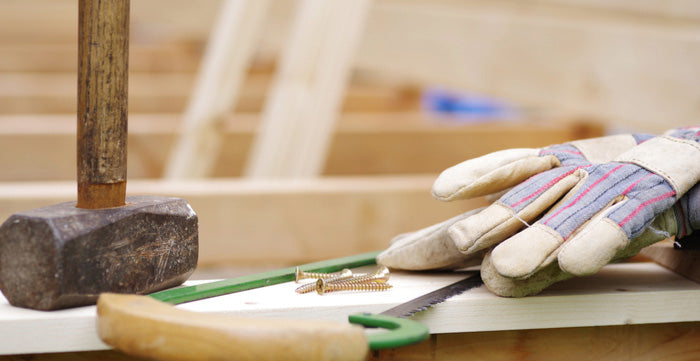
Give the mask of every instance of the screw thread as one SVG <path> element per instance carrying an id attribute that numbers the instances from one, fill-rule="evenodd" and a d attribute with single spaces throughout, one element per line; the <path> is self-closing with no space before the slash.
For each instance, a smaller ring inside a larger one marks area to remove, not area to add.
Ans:
<path id="1" fill-rule="evenodd" d="M 376 272 L 372 274 L 368 274 L 356 275 L 349 279 L 344 281 L 344 283 L 364 283 L 375 282 L 384 283 L 388 281 L 390 276 L 390 273 L 387 267 L 381 266 Z"/>
<path id="2" fill-rule="evenodd" d="M 387 290 L 393 286 L 387 283 L 354 283 L 344 282 L 330 283 L 323 279 L 319 279 L 316 284 L 316 290 L 319 294 L 323 294 L 327 292 L 340 291 L 346 290 L 351 291 L 382 291 Z"/>
<path id="3" fill-rule="evenodd" d="M 325 281 L 330 283 L 347 280 L 351 279 L 354 276 L 350 270 L 346 269 L 335 277 L 327 278 L 326 277 Z M 316 282 L 312 282 L 301 286 L 295 289 L 295 292 L 302 294 L 308 293 L 316 290 L 317 286 Z"/>
<path id="4" fill-rule="evenodd" d="M 333 273 L 325 273 L 307 272 L 301 271 L 298 266 L 295 273 L 296 275 L 296 283 L 303 279 L 309 279 L 313 278 L 318 279 L 328 279 L 338 277 L 344 275 L 349 271 L 352 276 L 352 272 L 348 269 L 344 269 L 341 271 Z"/>
<path id="5" fill-rule="evenodd" d="M 389 277 L 381 275 L 366 275 L 362 276 L 355 276 L 349 279 L 343 280 L 343 283 L 348 284 L 352 284 L 373 283 L 371 282 L 380 283 L 384 283 L 388 281 Z M 336 283 L 338 282 L 333 282 Z"/>

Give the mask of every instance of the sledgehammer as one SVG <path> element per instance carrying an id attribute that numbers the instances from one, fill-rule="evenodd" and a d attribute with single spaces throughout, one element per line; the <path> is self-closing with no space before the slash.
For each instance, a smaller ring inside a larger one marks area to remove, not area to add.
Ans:
<path id="1" fill-rule="evenodd" d="M 0 226 L 0 288 L 12 305 L 43 310 L 58 309 L 95 303 L 101 292 L 133 293 L 143 294 L 178 285 L 188 278 L 196 266 L 198 251 L 198 221 L 195 213 L 186 201 L 175 198 L 148 196 L 126 197 L 127 110 L 129 20 L 129 0 L 79 0 L 78 127 L 77 136 L 78 202 L 70 202 L 14 214 Z"/>

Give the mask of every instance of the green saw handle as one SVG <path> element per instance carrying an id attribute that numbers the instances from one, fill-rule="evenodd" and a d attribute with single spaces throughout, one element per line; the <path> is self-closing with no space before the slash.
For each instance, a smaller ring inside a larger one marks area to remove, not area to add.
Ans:
<path id="1" fill-rule="evenodd" d="M 107 344 L 129 355 L 167 361 L 174 360 L 230 359 L 245 360 L 364 360 L 370 348 L 375 349 L 403 346 L 421 341 L 428 337 L 427 327 L 413 321 L 380 315 L 352 315 L 349 323 L 322 321 L 311 321 L 240 318 L 181 310 L 147 296 L 125 295 L 105 293 L 99 296 L 97 307 L 97 328 L 99 337 Z M 366 337 L 364 330 L 351 323 L 374 327 L 389 328 L 390 332 L 373 334 Z"/>
<path id="2" fill-rule="evenodd" d="M 349 322 L 353 324 L 358 324 L 367 327 L 377 327 L 389 330 L 389 332 L 374 333 L 367 336 L 369 347 L 372 350 L 376 350 L 401 347 L 421 342 L 428 338 L 430 334 L 428 328 L 424 325 L 418 322 L 407 319 L 375 314 L 363 314 L 349 315 Z"/>

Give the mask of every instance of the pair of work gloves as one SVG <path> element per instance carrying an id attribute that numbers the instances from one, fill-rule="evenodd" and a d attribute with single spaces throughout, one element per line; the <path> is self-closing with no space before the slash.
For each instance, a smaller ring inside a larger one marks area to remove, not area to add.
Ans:
<path id="1" fill-rule="evenodd" d="M 569 278 L 594 274 L 608 263 L 621 261 L 637 254 L 642 248 L 670 237 L 683 238 L 700 228 L 700 186 L 695 186 L 700 180 L 700 126 L 671 129 L 660 136 L 641 134 L 626 134 L 581 140 L 539 149 L 508 149 L 465 161 L 442 172 L 433 185 L 432 194 L 437 200 L 450 201 L 488 195 L 500 198 L 487 207 L 471 211 L 421 230 L 397 236 L 377 258 L 378 263 L 395 269 L 414 270 L 457 269 L 481 263 L 482 278 L 488 289 L 500 296 L 521 297 L 536 294 L 552 284 Z"/>

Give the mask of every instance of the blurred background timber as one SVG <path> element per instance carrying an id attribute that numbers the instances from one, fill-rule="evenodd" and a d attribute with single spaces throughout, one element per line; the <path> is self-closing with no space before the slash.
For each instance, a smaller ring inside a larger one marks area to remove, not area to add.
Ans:
<path id="1" fill-rule="evenodd" d="M 617 132 L 661 132 L 668 128 L 696 123 L 700 112 L 700 3 L 689 0 L 652 1 L 514 0 L 393 0 L 351 1 L 135 0 L 131 2 L 129 165 L 130 193 L 161 193 L 185 197 L 200 215 L 201 267 L 292 264 L 384 248 L 394 235 L 426 226 L 483 203 L 483 199 L 451 205 L 432 200 L 428 190 L 439 171 L 466 159 L 505 148 L 534 147 Z M 1 0 L 0 5 L 0 215 L 74 199 L 77 42 L 77 2 L 72 0 Z M 211 80 L 230 79 L 225 85 Z M 266 174 L 264 168 L 280 171 Z"/>

